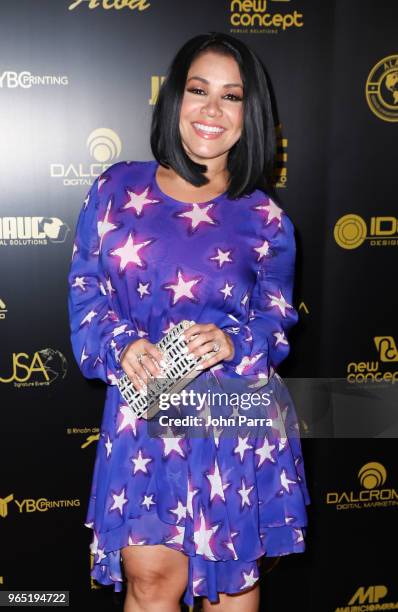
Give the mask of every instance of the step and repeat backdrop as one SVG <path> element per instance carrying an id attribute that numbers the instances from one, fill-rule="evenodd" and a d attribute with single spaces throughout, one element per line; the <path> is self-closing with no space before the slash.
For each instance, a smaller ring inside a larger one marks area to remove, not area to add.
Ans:
<path id="1" fill-rule="evenodd" d="M 271 79 L 278 123 L 278 165 L 275 179 L 279 201 L 296 225 L 297 257 L 295 304 L 301 318 L 291 334 L 291 353 L 279 371 L 288 384 L 297 407 L 311 497 L 306 553 L 267 560 L 261 573 L 262 607 L 270 611 L 345 612 L 398 609 L 396 564 L 390 561 L 398 545 L 397 401 L 395 389 L 398 377 L 396 270 L 398 238 L 397 204 L 398 182 L 396 147 L 398 128 L 398 4 L 387 0 L 200 0 L 2 0 L 0 8 L 0 368 L 1 426 L 0 449 L 0 590 L 69 590 L 72 609 L 92 604 L 101 609 L 121 608 L 124 596 L 91 580 L 91 531 L 84 524 L 106 389 L 101 381 L 84 379 L 74 360 L 70 344 L 67 305 L 67 280 L 77 217 L 94 179 L 116 161 L 153 159 L 148 141 L 152 108 L 171 58 L 188 37 L 213 30 L 233 34 L 251 46 L 263 60 Z"/>

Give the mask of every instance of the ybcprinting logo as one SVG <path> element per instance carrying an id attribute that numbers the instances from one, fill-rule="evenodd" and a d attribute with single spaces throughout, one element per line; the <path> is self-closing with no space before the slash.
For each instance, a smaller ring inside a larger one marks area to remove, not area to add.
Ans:
<path id="1" fill-rule="evenodd" d="M 372 112 L 379 118 L 388 122 L 398 122 L 398 55 L 391 55 L 380 60 L 371 70 L 367 79 L 365 90 L 367 102 Z"/>
<path id="2" fill-rule="evenodd" d="M 90 133 L 87 139 L 86 144 L 90 154 L 96 161 L 86 166 L 82 163 L 70 163 L 66 164 L 62 163 L 52 163 L 50 166 L 50 174 L 52 178 L 61 179 L 64 186 L 87 185 L 91 185 L 94 179 L 105 171 L 121 153 L 122 147 L 122 143 L 120 138 L 116 132 L 108 128 L 97 128 Z"/>
<path id="3" fill-rule="evenodd" d="M 7 246 L 46 245 L 49 243 L 64 243 L 70 229 L 68 225 L 58 218 L 37 216 L 32 217 L 24 216 L 25 217 L 0 217 L 0 246 Z"/>
<path id="4" fill-rule="evenodd" d="M 80 499 L 77 498 L 73 499 L 68 499 L 50 500 L 46 498 L 41 498 L 35 499 L 27 498 L 20 500 L 14 499 L 13 493 L 4 498 L 0 498 L 0 517 L 5 518 L 8 516 L 9 512 L 8 504 L 12 501 L 14 501 L 18 509 L 20 514 L 25 513 L 29 513 L 38 511 L 43 512 L 53 509 L 61 508 L 80 507 Z"/>
<path id="5" fill-rule="evenodd" d="M 362 489 L 358 492 L 351 491 L 335 492 L 328 492 L 326 496 L 326 504 L 333 505 L 339 510 L 370 508 L 393 506 L 398 506 L 398 490 L 390 488 L 381 488 L 385 483 L 387 476 L 386 468 L 380 462 L 369 462 L 359 469 L 358 476 Z"/>
<path id="6" fill-rule="evenodd" d="M 363 244 L 368 239 L 371 246 L 398 246 L 398 218 L 391 216 L 383 216 L 371 217 L 369 227 L 364 219 L 358 215 L 350 213 L 343 216 L 336 223 L 334 229 L 334 237 L 337 244 L 344 249 L 353 249 L 357 248 Z"/>
<path id="7" fill-rule="evenodd" d="M 13 89 L 17 88 L 28 89 L 34 86 L 38 86 L 59 85 L 64 86 L 69 84 L 68 77 L 65 75 L 35 75 L 28 71 L 22 71 L 18 73 L 17 72 L 8 70 L 3 72 L 0 76 L 0 88 L 8 88 Z"/>

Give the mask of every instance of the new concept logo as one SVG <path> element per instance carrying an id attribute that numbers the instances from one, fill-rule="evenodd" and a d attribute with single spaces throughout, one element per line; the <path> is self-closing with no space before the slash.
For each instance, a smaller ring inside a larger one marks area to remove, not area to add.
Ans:
<path id="1" fill-rule="evenodd" d="M 328 492 L 326 496 L 326 504 L 334 507 L 338 510 L 342 510 L 372 508 L 394 506 L 398 506 L 398 493 L 397 489 L 389 488 L 382 488 L 387 478 L 387 472 L 385 468 L 381 463 L 375 462 L 370 462 L 361 467 L 358 473 L 358 478 L 362 488 L 358 491 L 352 491 Z"/>
<path id="2" fill-rule="evenodd" d="M 58 218 L 54 217 L 31 216 L 20 216 L 16 217 L 0 217 L 0 246 L 9 246 L 46 245 L 49 243 L 64 243 L 70 229 L 68 225 Z"/>
<path id="3" fill-rule="evenodd" d="M 98 128 L 89 134 L 86 143 L 90 155 L 95 161 L 85 166 L 84 163 L 52 163 L 50 166 L 50 177 L 56 179 L 61 179 L 64 186 L 91 185 L 94 179 L 101 174 L 120 156 L 122 148 L 121 140 L 116 132 L 108 128 Z"/>
<path id="4" fill-rule="evenodd" d="M 7 70 L 0 74 L 0 88 L 6 88 L 13 89 L 17 88 L 28 89 L 34 86 L 38 86 L 59 85 L 64 86 L 69 84 L 68 77 L 64 75 L 35 75 L 28 71 L 22 71 L 18 73 L 14 71 Z"/>
<path id="5" fill-rule="evenodd" d="M 9 515 L 9 505 L 12 501 L 15 502 L 20 514 L 24 513 L 39 512 L 45 512 L 51 509 L 80 507 L 80 499 L 68 499 L 50 500 L 46 498 L 42 498 L 34 499 L 28 498 L 20 500 L 14 499 L 14 495 L 11 494 L 4 498 L 0 498 L 0 517 L 5 518 Z"/>
<path id="6" fill-rule="evenodd" d="M 398 370 L 381 370 L 379 361 L 383 364 L 390 364 L 398 361 L 398 350 L 393 336 L 376 336 L 373 339 L 378 355 L 378 360 L 372 361 L 349 362 L 347 365 L 347 381 L 351 383 L 357 383 L 361 384 L 365 383 L 384 382 L 394 384 L 398 381 Z"/>
<path id="7" fill-rule="evenodd" d="M 68 6 L 68 10 L 73 10 L 82 5 L 86 5 L 88 9 L 92 9 L 101 8 L 108 10 L 112 9 L 119 10 L 126 8 L 133 10 L 143 11 L 150 7 L 150 3 L 145 0 L 76 0 Z"/>
<path id="8" fill-rule="evenodd" d="M 282 30 L 284 31 L 290 28 L 300 28 L 304 26 L 303 17 L 303 13 L 296 10 L 287 13 L 273 12 L 272 9 L 268 10 L 274 2 L 278 1 L 277 7 L 279 8 L 281 3 L 280 0 L 249 0 L 230 0 L 230 23 L 232 27 L 230 31 L 236 33 L 268 33 L 275 34 Z M 285 0 L 283 1 L 290 4 L 291 0 Z"/>
<path id="9" fill-rule="evenodd" d="M 398 246 L 398 218 L 391 216 L 379 216 L 371 217 L 368 223 L 361 217 L 356 214 L 346 214 L 337 221 L 334 228 L 334 239 L 339 246 L 345 249 L 354 249 L 360 247 L 367 239 L 371 246 Z"/>
<path id="10" fill-rule="evenodd" d="M 51 348 L 47 348 L 35 352 L 33 356 L 26 353 L 13 353 L 11 363 L 12 372 L 10 376 L 0 376 L 0 383 L 13 383 L 15 387 L 35 387 L 48 386 L 57 380 L 65 378 L 67 371 L 67 362 L 65 356 L 59 351 Z"/>
<path id="11" fill-rule="evenodd" d="M 349 601 L 347 605 L 336 608 L 335 612 L 370 612 L 378 610 L 394 610 L 398 609 L 398 602 L 381 602 L 387 595 L 388 591 L 386 585 L 373 585 L 368 587 L 360 586 Z"/>
<path id="12" fill-rule="evenodd" d="M 7 311 L 6 305 L 2 299 L 0 297 L 0 320 L 4 320 L 6 315 Z"/>
<path id="13" fill-rule="evenodd" d="M 398 55 L 391 55 L 380 60 L 371 70 L 367 79 L 365 89 L 366 99 L 370 109 L 378 118 L 388 122 L 398 122 Z"/>

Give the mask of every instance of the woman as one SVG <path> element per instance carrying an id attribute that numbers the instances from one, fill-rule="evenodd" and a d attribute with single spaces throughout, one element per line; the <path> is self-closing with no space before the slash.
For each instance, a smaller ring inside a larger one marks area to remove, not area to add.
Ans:
<path id="1" fill-rule="evenodd" d="M 124 611 L 155 610 L 176 611 L 181 597 L 191 606 L 195 595 L 203 596 L 203 610 L 258 610 L 258 563 L 263 555 L 276 556 L 303 551 L 308 498 L 294 408 L 286 388 L 275 369 L 290 351 L 286 333 L 299 317 L 292 304 L 295 251 L 294 226 L 285 212 L 269 197 L 275 138 L 267 80 L 259 59 L 242 42 L 226 34 L 212 33 L 191 38 L 178 52 L 161 87 L 152 121 L 151 146 L 156 161 L 116 163 L 95 180 L 78 219 L 69 280 L 69 303 L 73 352 L 84 376 L 107 382 L 106 400 L 98 445 L 86 525 L 93 529 L 94 579 L 122 590 L 123 571 L 128 583 Z M 151 378 L 161 374 L 162 354 L 155 345 L 182 318 L 197 321 L 184 335 L 194 356 L 211 355 L 190 387 L 195 390 L 222 391 L 237 383 L 240 389 L 264 393 L 261 407 L 250 398 L 248 406 L 189 406 L 185 409 L 204 417 L 193 436 L 193 426 L 181 438 L 151 436 L 147 420 L 133 417 L 118 391 L 117 380 L 125 372 L 142 393 Z M 217 416 L 242 416 L 271 417 L 264 428 L 257 421 L 240 431 L 218 425 Z M 217 420 L 208 424 L 209 414 Z"/>

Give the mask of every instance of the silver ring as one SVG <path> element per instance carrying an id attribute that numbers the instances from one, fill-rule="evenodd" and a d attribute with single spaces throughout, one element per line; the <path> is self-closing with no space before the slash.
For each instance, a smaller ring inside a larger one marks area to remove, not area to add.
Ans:
<path id="1" fill-rule="evenodd" d="M 213 345 L 213 350 L 214 352 L 218 352 L 219 351 L 221 347 L 220 346 L 217 342 L 214 342 Z"/>
<path id="2" fill-rule="evenodd" d="M 147 354 L 145 353 L 139 353 L 141 354 L 137 354 L 137 359 L 140 364 L 141 364 L 142 358 Z"/>

